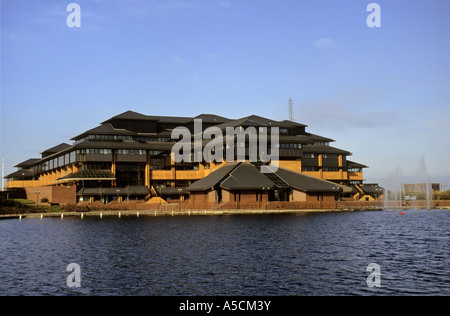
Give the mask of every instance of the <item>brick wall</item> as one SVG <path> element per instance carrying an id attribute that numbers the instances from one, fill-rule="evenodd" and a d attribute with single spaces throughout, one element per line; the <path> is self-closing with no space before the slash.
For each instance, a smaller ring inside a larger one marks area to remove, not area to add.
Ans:
<path id="1" fill-rule="evenodd" d="M 69 204 L 76 203 L 76 186 L 42 186 L 40 187 L 26 188 L 26 193 L 27 199 L 36 202 L 41 205 L 41 201 L 44 197 L 48 199 L 49 203 L 60 204 Z M 39 194 L 35 193 L 39 191 Z"/>

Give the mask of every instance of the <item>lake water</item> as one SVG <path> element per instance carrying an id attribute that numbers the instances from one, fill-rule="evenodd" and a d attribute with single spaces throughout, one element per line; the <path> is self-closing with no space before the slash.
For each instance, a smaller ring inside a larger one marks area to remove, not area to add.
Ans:
<path id="1" fill-rule="evenodd" d="M 84 218 L 6 220 L 0 221 L 0 295 L 234 295 L 278 295 L 282 296 L 303 295 L 450 295 L 450 210 L 406 210 L 402 216 L 396 211 L 310 213 L 301 215 L 218 216 L 160 217 Z M 80 266 L 81 288 L 69 288 L 66 281 L 71 271 L 65 271 L 70 262 Z M 371 262 L 380 266 L 380 287 L 368 287 L 367 279 L 371 272 L 366 270 Z"/>

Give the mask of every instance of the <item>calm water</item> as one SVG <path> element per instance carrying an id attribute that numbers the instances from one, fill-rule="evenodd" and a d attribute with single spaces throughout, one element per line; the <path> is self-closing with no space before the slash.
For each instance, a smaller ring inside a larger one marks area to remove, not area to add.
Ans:
<path id="1" fill-rule="evenodd" d="M 44 219 L 0 220 L 0 295 L 277 295 L 450 295 L 450 211 L 425 211 L 409 210 L 401 217 L 398 211 L 339 213 L 315 213 L 306 215 L 194 217 L 73 219 Z M 81 268 L 81 288 L 69 288 L 65 281 L 70 274 L 66 269 L 70 263 L 77 263 Z M 377 263 L 381 269 L 381 288 L 368 288 L 366 281 L 370 273 L 365 270 L 370 263 Z"/>

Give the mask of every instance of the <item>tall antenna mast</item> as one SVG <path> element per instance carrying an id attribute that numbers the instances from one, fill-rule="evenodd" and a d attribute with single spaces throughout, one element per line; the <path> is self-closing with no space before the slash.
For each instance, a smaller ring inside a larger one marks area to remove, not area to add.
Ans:
<path id="1" fill-rule="evenodd" d="M 5 173 L 4 164 L 4 157 L 2 157 L 1 168 L 1 191 L 4 191 L 4 171 Z"/>
<path id="2" fill-rule="evenodd" d="M 294 120 L 293 109 L 293 102 L 291 98 L 289 98 L 289 120 L 292 121 L 296 121 Z"/>

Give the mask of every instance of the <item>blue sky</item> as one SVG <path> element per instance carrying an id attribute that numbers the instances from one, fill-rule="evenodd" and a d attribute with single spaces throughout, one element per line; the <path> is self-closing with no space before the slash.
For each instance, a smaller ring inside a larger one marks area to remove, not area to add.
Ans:
<path id="1" fill-rule="evenodd" d="M 128 110 L 150 115 L 195 116 L 202 113 L 212 113 L 232 118 L 255 114 L 279 120 L 288 119 L 288 99 L 293 98 L 295 120 L 308 125 L 308 131 L 335 139 L 334 146 L 351 151 L 354 155 L 349 159 L 369 165 L 364 177 L 369 181 L 381 181 L 400 173 L 406 178 L 419 175 L 420 163 L 424 157 L 431 180 L 450 184 L 450 136 L 449 129 L 450 105 L 450 0 L 398 0 L 394 1 L 336 0 L 171 0 L 1 0 L 1 154 L 6 160 L 6 174 L 14 171 L 13 166 L 75 136 L 109 118 Z M 373 1 L 381 6 L 381 28 L 369 28 L 365 22 L 369 14 L 365 9 Z M 69 28 L 66 23 L 69 13 L 65 10 L 71 1 L 81 6 L 81 28 Z"/>

